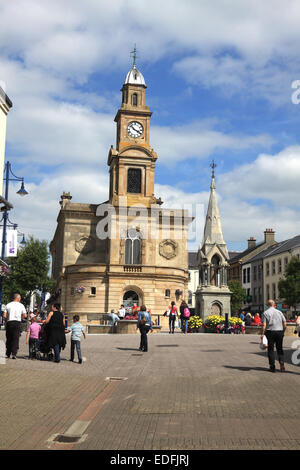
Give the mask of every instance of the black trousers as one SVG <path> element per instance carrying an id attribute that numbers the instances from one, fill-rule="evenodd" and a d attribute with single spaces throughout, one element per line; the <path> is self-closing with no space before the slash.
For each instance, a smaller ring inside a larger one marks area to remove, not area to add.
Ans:
<path id="1" fill-rule="evenodd" d="M 7 321 L 6 326 L 6 355 L 9 356 L 11 355 L 16 356 L 19 348 L 19 341 L 21 329 L 21 322 L 17 321 Z"/>
<path id="2" fill-rule="evenodd" d="M 284 361 L 283 344 L 284 332 L 282 331 L 274 331 L 266 330 L 265 333 L 266 336 L 268 341 L 268 355 L 269 363 L 271 367 L 275 367 L 275 358 L 274 345 L 276 345 L 276 349 L 279 363 Z"/>
<path id="3" fill-rule="evenodd" d="M 146 325 L 142 325 L 144 326 L 140 326 L 141 339 L 140 344 L 140 349 L 144 351 L 147 351 L 148 349 L 147 332 L 148 333 L 150 329 L 150 326 Z"/>

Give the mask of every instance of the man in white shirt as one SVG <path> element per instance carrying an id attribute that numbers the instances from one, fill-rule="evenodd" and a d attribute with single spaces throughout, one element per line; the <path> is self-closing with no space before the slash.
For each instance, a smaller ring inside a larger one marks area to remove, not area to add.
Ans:
<path id="1" fill-rule="evenodd" d="M 261 340 L 265 334 L 267 338 L 268 342 L 268 356 L 270 368 L 271 372 L 275 372 L 275 360 L 274 345 L 276 345 L 277 354 L 280 365 L 280 371 L 283 372 L 285 371 L 284 360 L 283 345 L 283 341 L 284 333 L 286 329 L 286 320 L 282 312 L 275 308 L 275 302 L 272 300 L 268 300 L 268 309 L 263 313 L 262 318 L 262 323 Z"/>
<path id="2" fill-rule="evenodd" d="M 9 359 L 12 353 L 12 359 L 16 359 L 17 352 L 19 348 L 19 340 L 21 329 L 21 325 L 22 317 L 27 319 L 27 314 L 24 305 L 20 303 L 21 299 L 20 294 L 16 293 L 12 302 L 8 303 L 5 308 L 3 316 L 6 320 L 6 357 Z"/>

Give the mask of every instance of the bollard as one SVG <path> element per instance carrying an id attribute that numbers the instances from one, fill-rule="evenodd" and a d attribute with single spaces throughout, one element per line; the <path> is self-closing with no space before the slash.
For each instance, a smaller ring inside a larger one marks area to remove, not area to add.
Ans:
<path id="1" fill-rule="evenodd" d="M 225 334 L 229 334 L 229 320 L 228 322 L 229 314 L 227 313 L 225 313 Z"/>

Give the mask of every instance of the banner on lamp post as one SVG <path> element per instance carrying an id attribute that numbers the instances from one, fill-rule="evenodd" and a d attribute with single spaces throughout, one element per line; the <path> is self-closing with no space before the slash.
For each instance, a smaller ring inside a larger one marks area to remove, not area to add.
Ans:
<path id="1" fill-rule="evenodd" d="M 7 242 L 6 240 L 6 245 L 5 256 L 8 257 L 16 257 L 17 255 L 18 248 L 17 235 L 17 230 L 7 230 L 6 234 Z"/>

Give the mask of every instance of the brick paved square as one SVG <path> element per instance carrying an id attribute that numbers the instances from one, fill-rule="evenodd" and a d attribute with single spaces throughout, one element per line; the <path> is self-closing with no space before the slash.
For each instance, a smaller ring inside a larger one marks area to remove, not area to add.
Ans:
<path id="1" fill-rule="evenodd" d="M 300 367 L 291 363 L 292 350 L 291 345 L 296 338 L 286 337 L 284 341 L 287 373 L 269 373 L 266 353 L 259 350 L 259 336 L 246 335 L 180 334 L 170 335 L 161 333 L 149 335 L 149 351 L 143 354 L 138 351 L 139 335 L 89 335 L 81 345 L 85 362 L 81 365 L 69 362 L 69 343 L 62 353 L 61 364 L 39 361 L 29 361 L 24 333 L 21 338 L 19 355 L 16 361 L 8 360 L 0 368 L 0 389 L 2 400 L 0 427 L 0 449 L 49 449 L 48 439 L 55 434 L 64 434 L 81 415 L 93 416 L 85 432 L 85 441 L 70 445 L 74 449 L 105 449 L 110 450 L 147 449 L 299 449 L 300 417 L 298 398 Z M 110 381 L 106 377 L 123 378 L 128 380 Z M 0 339 L 4 340 L 5 332 L 0 332 Z"/>

